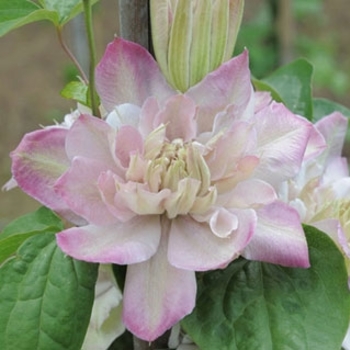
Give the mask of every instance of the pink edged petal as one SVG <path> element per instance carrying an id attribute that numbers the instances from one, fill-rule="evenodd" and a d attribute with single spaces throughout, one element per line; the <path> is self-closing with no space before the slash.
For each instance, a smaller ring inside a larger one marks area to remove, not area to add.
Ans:
<path id="1" fill-rule="evenodd" d="M 199 127 L 199 132 L 211 131 L 213 125 L 213 121 L 217 113 L 223 110 L 230 104 L 235 104 L 237 113 L 242 115 L 253 99 L 253 91 L 250 78 L 250 73 L 248 65 L 248 52 L 244 51 L 241 55 L 233 58 L 220 66 L 214 71 L 210 73 L 200 82 L 196 85 L 190 88 L 185 94 L 193 99 L 199 107 L 197 114 L 197 119 Z"/>
<path id="2" fill-rule="evenodd" d="M 194 272 L 178 269 L 170 265 L 167 259 L 167 233 L 162 231 L 162 239 L 157 253 L 148 261 L 128 266 L 124 291 L 124 301 L 123 320 L 126 328 L 138 337 L 147 341 L 152 341 L 157 338 L 188 314 L 191 313 L 195 305 L 196 291 L 196 281 Z"/>
<path id="3" fill-rule="evenodd" d="M 138 127 L 140 116 L 140 111 L 141 111 L 140 107 L 129 103 L 125 103 L 114 107 L 113 111 L 106 116 L 106 122 L 115 129 L 119 129 L 123 125 L 130 125 L 136 128 Z"/>
<path id="4" fill-rule="evenodd" d="M 212 232 L 209 224 L 198 222 L 188 216 L 180 216 L 172 220 L 169 241 L 168 257 L 170 264 L 176 267 L 190 270 L 203 271 L 224 267 L 231 261 L 239 256 L 240 252 L 244 249 L 249 242 L 253 234 L 256 223 L 256 216 L 254 210 L 235 210 L 230 213 L 238 218 L 238 225 L 237 229 L 232 231 L 230 235 L 225 234 L 226 237 L 222 238 Z M 232 229 L 236 226 L 231 222 Z M 212 225 L 216 224 L 213 221 Z"/>
<path id="5" fill-rule="evenodd" d="M 273 102 L 272 104 L 265 108 L 255 115 L 256 122 L 255 125 L 257 133 L 257 154 L 260 158 L 260 162 L 255 173 L 255 177 L 262 179 L 274 185 L 281 181 L 285 180 L 292 177 L 299 171 L 309 137 L 312 124 L 289 111 L 283 104 Z"/>
<path id="6" fill-rule="evenodd" d="M 120 161 L 122 166 L 126 168 L 129 164 L 131 155 L 136 154 L 143 154 L 143 141 L 142 137 L 138 131 L 138 130 L 131 126 L 126 125 L 121 127 L 117 133 L 117 136 L 115 144 L 115 153 L 117 157 Z"/>
<path id="7" fill-rule="evenodd" d="M 110 113 L 116 105 L 127 103 L 135 104 L 141 107 L 146 98 L 152 95 L 157 97 L 158 99 L 163 100 L 175 92 L 169 86 L 162 75 L 158 67 L 156 62 L 146 49 L 139 45 L 119 38 L 117 38 L 109 44 L 102 59 L 96 69 L 96 88 L 100 96 L 103 107 Z"/>
<path id="8" fill-rule="evenodd" d="M 89 223 L 97 225 L 109 225 L 117 221 L 117 220 L 108 210 L 101 196 L 97 185 L 97 181 L 101 172 L 106 171 L 104 164 L 94 160 L 78 157 L 73 159 L 72 164 L 68 171 L 61 176 L 56 183 L 55 186 L 56 193 L 65 200 L 70 209 L 87 220 Z"/>
<path id="9" fill-rule="evenodd" d="M 258 221 L 255 233 L 249 244 L 244 250 L 242 254 L 246 259 L 267 262 L 289 267 L 301 267 L 306 268 L 310 266 L 309 262 L 307 242 L 301 225 L 299 216 L 296 210 L 284 203 L 277 201 L 262 208 L 257 211 L 258 217 Z"/>
<path id="10" fill-rule="evenodd" d="M 237 122 L 232 125 L 232 128 L 217 139 L 214 136 L 214 141 L 209 141 L 207 145 L 208 149 L 210 149 L 204 157 L 210 169 L 212 182 L 214 181 L 231 176 L 236 172 L 239 160 L 245 156 L 251 149 L 255 149 L 256 145 L 256 133 L 250 124 L 246 122 Z"/>
<path id="11" fill-rule="evenodd" d="M 194 102 L 189 98 L 181 94 L 170 97 L 167 101 L 164 108 L 157 116 L 157 125 L 163 124 L 167 126 L 166 131 L 166 135 L 170 141 L 179 138 L 183 139 L 186 142 L 192 140 L 196 135 L 197 129 L 197 125 L 194 119 L 196 111 L 196 106 Z"/>
<path id="12" fill-rule="evenodd" d="M 73 222 L 78 224 L 84 222 L 71 212 L 66 204 L 59 195 L 55 193 L 54 184 L 59 177 L 66 171 L 70 164 L 65 151 L 65 141 L 68 130 L 60 127 L 53 127 L 36 131 L 25 135 L 18 147 L 11 153 L 12 163 L 12 172 L 14 180 L 22 190 L 46 206 Z"/>
<path id="13" fill-rule="evenodd" d="M 348 121 L 340 112 L 335 112 L 319 120 L 315 125 L 318 131 L 322 134 L 325 139 L 327 146 L 326 154 L 328 159 L 332 159 L 341 155 L 344 143 L 347 130 Z"/>
<path id="14" fill-rule="evenodd" d="M 160 107 L 158 102 L 156 98 L 152 97 L 148 97 L 150 98 L 147 98 L 141 109 L 140 116 L 139 128 L 138 128 L 142 135 L 145 137 L 153 131 L 158 126 L 156 118 L 160 110 Z"/>
<path id="15" fill-rule="evenodd" d="M 103 163 L 110 168 L 112 168 L 117 172 L 119 171 L 113 156 L 113 146 L 116 135 L 116 131 L 104 121 L 88 115 L 81 115 L 71 128 L 67 136 L 66 149 L 67 155 L 71 160 L 77 156 L 98 160 L 99 162 Z"/>
<path id="16" fill-rule="evenodd" d="M 124 223 L 119 223 L 109 226 L 97 226 L 89 225 L 82 227 L 76 227 L 65 230 L 56 235 L 57 243 L 63 252 L 76 259 L 90 262 L 123 264 L 132 264 L 144 261 L 148 259 L 156 253 L 159 244 L 161 229 L 158 216 L 138 216 Z"/>
<path id="17" fill-rule="evenodd" d="M 271 93 L 266 91 L 256 91 L 254 94 L 254 100 L 255 104 L 254 111 L 256 113 L 260 111 L 262 109 L 269 105 L 272 101 Z"/>
<path id="18" fill-rule="evenodd" d="M 243 208 L 258 208 L 262 205 L 269 204 L 277 199 L 277 195 L 273 187 L 268 183 L 258 179 L 250 179 L 248 180 L 239 182 L 232 191 L 228 193 L 223 195 L 226 200 L 224 201 L 226 207 Z"/>

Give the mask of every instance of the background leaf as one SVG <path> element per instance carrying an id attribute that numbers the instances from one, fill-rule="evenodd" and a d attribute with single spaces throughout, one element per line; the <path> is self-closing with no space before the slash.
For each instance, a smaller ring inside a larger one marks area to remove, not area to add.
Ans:
<path id="1" fill-rule="evenodd" d="M 16 257 L 7 261 L 0 269 L 0 298 L 1 302 L 0 325 L 0 340 L 1 348 L 5 350 L 26 350 L 30 349 L 45 350 L 75 350 L 80 349 L 89 322 L 94 295 L 94 287 L 97 276 L 97 265 L 74 260 L 67 256 L 57 247 L 54 234 L 42 234 L 29 238 L 20 248 Z"/>
<path id="2" fill-rule="evenodd" d="M 277 92 L 278 99 L 275 99 L 279 102 L 283 102 L 292 112 L 303 116 L 312 121 L 313 113 L 312 91 L 311 84 L 313 69 L 311 64 L 304 59 L 299 59 L 278 69 L 268 76 L 260 81 L 255 81 L 255 87 L 267 91 L 271 91 L 274 98 Z"/>
<path id="3" fill-rule="evenodd" d="M 43 233 L 55 233 L 63 230 L 63 223 L 52 211 L 44 207 L 40 207 L 37 211 L 25 215 L 15 220 L 5 227 L 3 231 L 0 235 L 0 265 L 11 256 L 15 254 L 17 250 L 24 241 L 35 235 Z"/>
<path id="4" fill-rule="evenodd" d="M 276 265 L 240 259 L 230 264 L 226 269 L 199 274 L 197 305 L 193 313 L 183 320 L 182 324 L 185 330 L 199 346 L 201 350 L 271 350 L 275 349 L 304 350 L 316 349 L 321 350 L 340 349 L 349 323 L 350 307 L 350 295 L 347 284 L 347 274 L 343 256 L 328 236 L 312 227 L 305 227 L 310 252 L 311 268 L 307 269 L 287 268 Z"/>
<path id="5" fill-rule="evenodd" d="M 83 11 L 82 0 L 40 0 L 39 5 L 29 0 L 0 0 L 0 37 L 11 31 L 24 25 L 38 21 L 44 20 L 48 20 L 53 23 L 55 27 L 61 27 L 81 12 Z M 93 0 L 91 4 L 95 4 L 99 0 Z"/>

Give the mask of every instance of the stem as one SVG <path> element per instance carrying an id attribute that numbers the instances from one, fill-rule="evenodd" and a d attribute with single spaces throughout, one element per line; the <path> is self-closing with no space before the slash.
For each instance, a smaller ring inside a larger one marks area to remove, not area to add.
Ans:
<path id="1" fill-rule="evenodd" d="M 61 46 L 67 55 L 71 60 L 74 64 L 78 70 L 81 77 L 86 84 L 88 84 L 88 79 L 85 74 L 84 71 L 76 58 L 70 50 L 68 46 L 66 44 L 63 38 L 62 31 L 62 27 L 57 27 L 57 33 L 59 42 Z"/>
<path id="2" fill-rule="evenodd" d="M 87 36 L 89 48 L 90 57 L 89 74 L 89 78 L 90 82 L 89 87 L 90 98 L 91 102 L 92 114 L 100 118 L 100 114 L 98 106 L 98 100 L 97 95 L 95 89 L 95 67 L 96 63 L 95 54 L 95 48 L 93 31 L 92 24 L 92 15 L 91 0 L 83 0 L 85 19 L 85 23 L 87 32 Z"/>

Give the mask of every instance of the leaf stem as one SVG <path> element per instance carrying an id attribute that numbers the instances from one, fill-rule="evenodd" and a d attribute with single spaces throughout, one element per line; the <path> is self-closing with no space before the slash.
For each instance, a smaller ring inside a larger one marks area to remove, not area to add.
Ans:
<path id="1" fill-rule="evenodd" d="M 81 77 L 86 84 L 90 83 L 89 82 L 87 77 L 84 71 L 78 61 L 69 48 L 66 44 L 63 38 L 62 31 L 62 27 L 56 27 L 58 38 L 60 44 L 64 51 L 71 60 L 78 70 Z"/>
<path id="2" fill-rule="evenodd" d="M 100 112 L 98 106 L 98 98 L 95 89 L 95 67 L 96 63 L 95 54 L 95 49 L 93 29 L 92 22 L 92 15 L 91 0 L 83 0 L 85 20 L 89 50 L 90 57 L 89 74 L 89 89 L 91 104 L 92 112 L 94 116 L 100 117 Z"/>

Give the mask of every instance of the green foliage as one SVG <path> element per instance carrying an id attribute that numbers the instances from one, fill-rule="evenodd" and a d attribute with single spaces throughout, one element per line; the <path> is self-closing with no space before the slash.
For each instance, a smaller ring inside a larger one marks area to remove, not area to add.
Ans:
<path id="1" fill-rule="evenodd" d="M 32 236 L 44 233 L 55 233 L 60 231 L 63 229 L 63 225 L 60 219 L 51 211 L 45 207 L 40 207 L 37 211 L 25 215 L 17 219 L 4 228 L 3 232 L 0 235 L 0 265 L 7 259 L 15 254 L 20 245 L 26 240 Z"/>
<path id="2" fill-rule="evenodd" d="M 61 27 L 81 12 L 83 11 L 82 0 L 40 0 L 38 4 L 28 0 L 0 0 L 0 36 L 4 35 L 9 32 L 24 25 L 41 20 L 48 20 L 53 23 L 55 27 Z M 99 0 L 93 0 L 92 3 L 95 3 Z"/>
<path id="3" fill-rule="evenodd" d="M 84 83 L 79 81 L 73 81 L 69 83 L 68 83 L 60 93 L 62 97 L 75 100 L 80 103 L 84 105 L 89 106 L 90 105 L 89 96 L 89 90 L 88 86 Z"/>
<path id="4" fill-rule="evenodd" d="M 308 242 L 311 266 L 309 269 L 288 268 L 276 265 L 239 259 L 229 265 L 226 269 L 202 273 L 199 276 L 197 302 L 194 312 L 182 321 L 182 326 L 202 350 L 268 350 L 279 349 L 302 350 L 316 349 L 321 350 L 340 349 L 349 322 L 350 306 L 350 295 L 347 284 L 347 273 L 343 256 L 330 238 L 313 227 L 306 226 L 305 230 Z"/>
<path id="5" fill-rule="evenodd" d="M 45 233 L 31 237 L 26 240 L 19 249 L 16 256 L 6 262 L 0 269 L 0 298 L 1 302 L 0 325 L 0 343 L 3 350 L 25 350 L 29 349 L 46 350 L 76 350 L 81 348 L 89 321 L 94 297 L 94 287 L 97 276 L 97 265 L 74 260 L 64 254 L 56 245 L 55 235 L 51 233 Z"/>
<path id="6" fill-rule="evenodd" d="M 258 80 L 253 80 L 256 89 L 261 90 L 270 91 L 273 98 L 278 102 L 282 102 L 292 111 L 297 114 L 302 115 L 311 120 L 313 116 L 313 108 L 311 83 L 313 68 L 311 64 L 304 59 L 299 59 L 291 63 L 278 69 L 270 75 L 260 81 Z"/>

